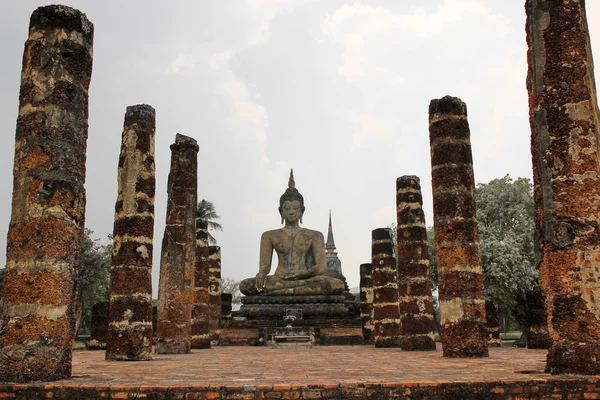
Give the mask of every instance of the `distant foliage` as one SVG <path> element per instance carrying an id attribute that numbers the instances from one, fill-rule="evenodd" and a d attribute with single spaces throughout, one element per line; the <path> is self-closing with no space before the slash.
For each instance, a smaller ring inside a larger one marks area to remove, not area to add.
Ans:
<path id="1" fill-rule="evenodd" d="M 110 273 L 112 244 L 104 245 L 100 244 L 100 239 L 92 239 L 94 232 L 86 228 L 82 244 L 80 263 L 78 267 L 79 286 L 76 307 L 79 318 L 79 332 L 83 334 L 89 333 L 92 307 L 95 303 L 109 300 Z"/>
<path id="2" fill-rule="evenodd" d="M 227 293 L 232 294 L 232 304 L 241 304 L 241 299 L 242 295 L 239 289 L 239 285 L 240 281 L 232 278 L 227 277 L 222 279 L 221 284 L 221 289 L 222 293 Z"/>
<path id="3" fill-rule="evenodd" d="M 216 245 L 217 241 L 215 237 L 209 232 L 212 230 L 217 230 L 221 231 L 223 230 L 222 226 L 218 223 L 213 220 L 221 218 L 216 211 L 215 207 L 212 201 L 202 199 L 197 205 L 197 213 L 196 217 L 197 221 L 201 221 L 207 226 L 208 238 L 210 245 Z"/>
<path id="4" fill-rule="evenodd" d="M 495 179 L 486 184 L 478 184 L 475 193 L 482 262 L 484 273 L 484 283 L 486 300 L 491 301 L 497 305 L 500 313 L 521 324 L 525 321 L 525 292 L 538 286 L 538 273 L 534 261 L 534 208 L 531 182 L 525 178 L 513 179 L 508 175 L 500 179 Z"/>

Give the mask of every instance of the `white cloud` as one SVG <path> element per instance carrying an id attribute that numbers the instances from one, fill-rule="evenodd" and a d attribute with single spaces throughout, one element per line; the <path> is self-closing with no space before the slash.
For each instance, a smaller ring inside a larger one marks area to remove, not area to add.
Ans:
<path id="1" fill-rule="evenodd" d="M 170 64 L 167 70 L 167 73 L 179 73 L 184 68 L 192 68 L 196 63 L 196 61 L 192 55 L 188 54 L 180 53 L 175 58 Z"/>
<path id="2" fill-rule="evenodd" d="M 252 6 L 252 7 L 259 8 L 276 5 L 280 5 L 281 3 L 285 3 L 289 1 L 290 0 L 247 0 L 248 4 Z"/>
<path id="3" fill-rule="evenodd" d="M 353 139 L 352 150 L 356 150 L 364 146 L 366 141 L 370 140 L 376 137 L 384 137 L 391 136 L 393 129 L 391 122 L 384 119 L 371 113 L 364 113 L 358 114 L 353 114 L 352 121 L 358 124 L 359 128 L 358 132 L 354 134 Z"/>
<path id="4" fill-rule="evenodd" d="M 401 48 L 409 48 L 414 45 L 413 41 L 418 38 L 425 39 L 439 34 L 450 26 L 475 15 L 486 20 L 481 29 L 490 32 L 495 36 L 502 37 L 507 34 L 508 28 L 503 18 L 492 14 L 489 8 L 474 0 L 447 0 L 434 12 L 428 14 L 423 7 L 415 8 L 405 15 L 396 15 L 384 7 L 361 4 L 343 4 L 323 23 L 322 29 L 331 40 L 343 43 L 345 63 L 339 67 L 338 72 L 348 80 L 376 76 L 394 84 L 403 83 L 405 78 L 388 66 L 380 64 L 378 59 L 373 60 L 372 53 L 386 49 L 390 53 L 399 42 Z M 406 40 L 397 40 L 404 37 Z"/>

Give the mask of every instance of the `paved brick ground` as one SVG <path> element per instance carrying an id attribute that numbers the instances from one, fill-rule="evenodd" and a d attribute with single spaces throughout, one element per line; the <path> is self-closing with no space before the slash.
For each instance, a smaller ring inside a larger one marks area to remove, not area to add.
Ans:
<path id="1" fill-rule="evenodd" d="M 434 352 L 405 352 L 395 348 L 387 349 L 370 346 L 324 346 L 320 347 L 271 348 L 267 347 L 217 347 L 205 350 L 195 350 L 189 355 L 154 355 L 154 360 L 149 362 L 104 362 L 104 351 L 82 351 L 73 353 L 73 379 L 48 383 L 36 382 L 25 384 L 0 383 L 0 397 L 18 400 L 47 399 L 119 399 L 174 400 L 196 399 L 201 400 L 330 399 L 408 399 L 412 400 L 435 399 L 453 400 L 480 399 L 518 400 L 529 399 L 600 399 L 600 376 L 588 377 L 572 375 L 552 376 L 543 373 L 547 351 L 510 348 L 490 348 L 490 357 L 474 359 L 443 359 L 440 347 Z"/>
<path id="2" fill-rule="evenodd" d="M 376 348 L 372 346 L 322 346 L 316 347 L 275 348 L 263 347 L 215 347 L 205 350 L 194 350 L 189 355 L 155 355 L 152 362 L 104 362 L 104 351 L 84 351 L 74 353 L 73 366 L 74 378 L 64 384 L 127 385 L 139 385 L 146 381 L 149 385 L 208 385 L 212 386 L 229 385 L 328 384 L 360 383 L 441 382 L 500 380 L 530 380 L 534 378 L 550 378 L 548 374 L 543 373 L 547 351 L 510 348 L 491 348 L 489 358 L 467 359 L 455 359 L 443 358 L 440 347 L 436 352 L 405 352 L 398 349 Z"/>

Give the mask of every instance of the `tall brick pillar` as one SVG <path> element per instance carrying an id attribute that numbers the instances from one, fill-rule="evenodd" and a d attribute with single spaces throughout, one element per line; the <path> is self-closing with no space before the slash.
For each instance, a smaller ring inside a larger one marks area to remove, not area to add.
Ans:
<path id="1" fill-rule="evenodd" d="M 600 161 L 598 156 L 599 116 L 591 49 L 584 0 L 526 0 L 527 21 L 526 25 L 529 69 L 527 81 L 529 100 L 534 187 L 534 198 L 541 252 L 540 278 L 541 288 L 545 295 L 548 315 L 548 330 L 552 343 L 547 360 L 546 371 L 553 374 L 569 373 L 600 374 Z"/>
<path id="2" fill-rule="evenodd" d="M 474 194 L 475 189 L 469 129 L 466 104 L 457 98 L 447 96 L 440 99 L 432 100 L 429 107 L 429 123 L 432 175 L 433 203 L 435 237 L 439 276 L 439 292 L 443 354 L 447 357 L 479 357 L 488 355 L 483 279 Z"/>
<path id="3" fill-rule="evenodd" d="M 360 314 L 362 322 L 362 326 L 363 344 L 374 344 L 373 306 L 373 296 L 372 273 L 372 264 L 370 263 L 360 264 Z"/>
<path id="4" fill-rule="evenodd" d="M 218 340 L 220 335 L 221 305 L 221 250 L 219 246 L 209 246 L 208 262 L 209 266 L 209 281 L 208 290 L 210 307 L 209 308 L 209 320 L 211 340 Z"/>
<path id="5" fill-rule="evenodd" d="M 74 306 L 77 292 L 77 271 L 84 226 L 85 204 L 85 167 L 88 124 L 88 91 L 92 69 L 93 26 L 80 11 L 65 6 L 51 5 L 36 9 L 30 18 L 29 37 L 25 43 L 16 134 L 12 204 L 12 213 L 8 231 L 6 271 L 4 277 L 3 301 L 0 305 L 0 381 L 51 381 L 70 377 L 75 328 Z"/>
<path id="6" fill-rule="evenodd" d="M 373 309 L 374 341 L 376 347 L 400 347 L 400 322 L 398 298 L 397 269 L 393 249 L 392 231 L 388 228 L 380 228 L 372 231 L 372 274 L 373 296 Z"/>
<path id="7" fill-rule="evenodd" d="M 425 219 L 422 207 L 422 197 L 419 177 L 414 176 L 403 176 L 396 179 L 397 201 L 398 280 L 399 290 L 399 305 L 401 325 L 401 350 L 416 351 L 436 350 L 434 333 L 433 310 L 433 301 L 430 281 L 429 260 Z"/>
<path id="8" fill-rule="evenodd" d="M 135 105 L 126 108 L 118 171 L 118 193 L 115 208 L 115 217 L 113 235 L 113 249 L 111 269 L 111 288 L 108 335 L 105 360 L 151 360 L 152 344 L 152 266 L 154 222 L 155 176 L 155 111 L 150 105 Z"/>
<path id="9" fill-rule="evenodd" d="M 195 281 L 195 289 L 194 302 L 192 314 L 191 336 L 192 334 L 191 345 L 192 349 L 210 348 L 210 311 L 209 284 L 208 239 L 207 222 L 197 218 L 196 239 Z"/>
<path id="10" fill-rule="evenodd" d="M 167 192 L 168 196 L 166 225 L 162 244 L 158 301 L 158 311 L 156 339 L 157 343 L 156 350 L 157 354 L 180 354 L 189 353 L 191 344 L 191 317 L 194 300 L 194 279 L 196 240 L 197 173 L 197 155 L 199 148 L 195 140 L 177 133 L 174 145 L 170 146 L 172 153 Z"/>

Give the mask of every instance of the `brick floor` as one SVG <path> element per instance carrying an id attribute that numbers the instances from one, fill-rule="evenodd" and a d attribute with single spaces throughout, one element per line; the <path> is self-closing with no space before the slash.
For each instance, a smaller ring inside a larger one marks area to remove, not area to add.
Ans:
<path id="1" fill-rule="evenodd" d="M 193 398 L 193 392 L 203 399 L 250 398 L 359 398 L 366 397 L 387 398 L 392 394 L 404 397 L 412 392 L 415 398 L 439 398 L 434 396 L 419 397 L 416 393 L 427 393 L 428 387 L 437 388 L 445 386 L 459 393 L 456 397 L 438 397 L 443 398 L 460 398 L 466 387 L 476 394 L 484 389 L 488 396 L 472 398 L 538 398 L 534 392 L 545 391 L 559 399 L 577 392 L 579 398 L 592 398 L 600 381 L 600 377 L 566 376 L 558 377 L 543 373 L 547 351 L 512 348 L 489 348 L 489 358 L 459 359 L 442 358 L 441 347 L 433 352 L 407 352 L 394 348 L 376 348 L 372 346 L 318 346 L 289 348 L 249 347 L 215 347 L 203 350 L 194 350 L 189 355 L 154 355 L 154 360 L 147 362 L 128 362 L 104 361 L 104 351 L 78 351 L 73 354 L 73 379 L 49 383 L 40 382 L 24 385 L 0 384 L 0 396 L 20 398 L 64 398 L 89 398 L 93 397 L 75 397 L 91 391 L 100 398 Z M 379 397 L 367 393 L 369 388 L 390 389 Z M 164 397 L 148 394 L 162 392 Z"/>
<path id="2" fill-rule="evenodd" d="M 258 347 L 215 347 L 203 350 L 194 350 L 189 355 L 153 355 L 154 360 L 149 362 L 104 362 L 104 351 L 81 351 L 73 353 L 73 380 L 63 382 L 69 384 L 131 385 L 146 382 L 155 385 L 209 385 L 213 386 L 239 384 L 267 385 L 284 384 L 393 383 L 404 382 L 443 382 L 495 380 L 528 380 L 534 378 L 550 378 L 543 373 L 547 350 L 531 350 L 508 347 L 490 349 L 489 358 L 453 359 L 442 357 L 441 348 L 434 352 L 407 352 L 394 348 L 376 348 L 372 346 L 329 346 L 274 348 Z"/>

